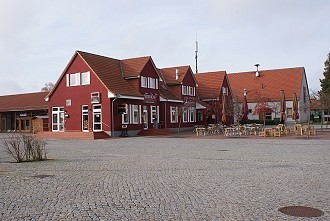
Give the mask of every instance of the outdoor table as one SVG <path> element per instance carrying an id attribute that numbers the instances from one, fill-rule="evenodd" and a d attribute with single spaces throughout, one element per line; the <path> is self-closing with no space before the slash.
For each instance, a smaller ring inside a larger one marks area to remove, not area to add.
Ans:
<path id="1" fill-rule="evenodd" d="M 228 127 L 230 128 L 225 128 L 225 130 L 224 135 L 226 136 L 233 137 L 231 136 L 239 137 L 241 135 L 239 129 L 239 127 Z"/>

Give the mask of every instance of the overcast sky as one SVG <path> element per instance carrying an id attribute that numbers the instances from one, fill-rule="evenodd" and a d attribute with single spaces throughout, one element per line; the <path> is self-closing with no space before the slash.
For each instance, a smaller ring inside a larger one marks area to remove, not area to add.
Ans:
<path id="1" fill-rule="evenodd" d="M 225 70 L 229 73 L 255 70 L 254 64 L 260 63 L 260 69 L 273 69 L 305 66 L 310 89 L 319 89 L 319 79 L 323 77 L 324 62 L 330 50 L 330 0 L 324 0 L 175 0 L 158 1 L 152 0 L 53 0 L 0 0 L 0 95 L 40 91 L 46 82 L 55 83 L 76 50 L 80 50 L 120 59 L 150 55 L 158 68 L 185 65 L 190 65 L 195 72 L 195 47 L 196 33 L 199 44 L 198 65 L 199 72 Z"/>

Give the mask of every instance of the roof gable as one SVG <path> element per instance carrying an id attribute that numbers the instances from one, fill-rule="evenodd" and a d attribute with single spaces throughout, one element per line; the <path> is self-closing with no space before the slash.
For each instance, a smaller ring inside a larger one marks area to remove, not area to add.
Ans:
<path id="1" fill-rule="evenodd" d="M 201 100 L 202 99 L 217 99 L 221 93 L 221 89 L 224 81 L 227 79 L 226 76 L 226 71 L 218 71 L 214 72 L 210 72 L 194 74 L 198 84 L 197 90 L 197 93 Z"/>
<path id="2" fill-rule="evenodd" d="M 163 77 L 166 83 L 169 84 L 181 84 L 186 75 L 188 74 L 191 69 L 190 70 L 190 66 L 177 66 L 179 67 L 174 67 L 164 68 L 160 69 Z M 176 79 L 176 74 L 178 70 L 178 79 Z"/>
<path id="3" fill-rule="evenodd" d="M 255 71 L 248 72 L 234 73 L 228 74 L 228 78 L 233 92 L 234 97 L 239 100 L 242 100 L 243 94 L 245 88 L 247 91 L 247 96 L 248 102 L 255 102 L 257 98 L 256 93 L 267 99 L 271 101 L 276 101 L 280 100 L 280 91 L 284 90 L 287 101 L 293 98 L 293 94 L 296 93 L 299 97 L 302 80 L 304 72 L 304 67 L 299 67 L 295 68 L 291 68 L 268 70 L 259 70 L 260 76 L 256 78 Z"/>
<path id="4" fill-rule="evenodd" d="M 147 63 L 151 58 L 150 56 L 144 56 L 146 57 L 131 58 L 122 60 L 122 64 L 123 76 L 126 77 L 138 77 Z"/>

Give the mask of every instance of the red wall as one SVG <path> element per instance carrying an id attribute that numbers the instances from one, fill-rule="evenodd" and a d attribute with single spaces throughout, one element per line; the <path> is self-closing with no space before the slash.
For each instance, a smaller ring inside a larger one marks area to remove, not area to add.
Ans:
<path id="1" fill-rule="evenodd" d="M 49 102 L 49 114 L 51 119 L 52 107 L 64 107 L 66 114 L 69 114 L 70 118 L 65 118 L 65 131 L 81 131 L 82 127 L 81 122 L 82 114 L 81 105 L 89 105 L 89 127 L 92 132 L 92 115 L 91 92 L 100 92 L 101 101 L 100 103 L 102 106 L 102 130 L 106 131 L 110 131 L 110 115 L 111 117 L 110 102 L 108 96 L 108 91 L 91 69 L 90 69 L 79 55 L 76 55 L 69 67 L 64 74 L 60 80 L 55 90 L 50 97 Z M 71 86 L 69 87 L 66 86 L 66 74 L 70 74 L 80 72 L 85 72 L 90 70 L 90 85 Z M 66 100 L 71 99 L 71 106 L 66 106 Z M 50 121 L 50 129 L 51 127 L 51 120 Z"/>

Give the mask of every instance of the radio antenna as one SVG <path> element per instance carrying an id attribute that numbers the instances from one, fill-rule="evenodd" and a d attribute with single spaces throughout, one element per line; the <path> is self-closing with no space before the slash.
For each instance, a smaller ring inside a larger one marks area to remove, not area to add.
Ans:
<path id="1" fill-rule="evenodd" d="M 196 73 L 198 73 L 198 46 L 197 35 L 196 33 L 196 38 L 195 45 L 196 49 L 195 47 L 195 61 L 196 69 Z"/>

